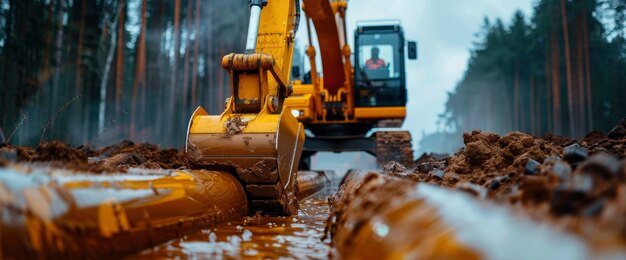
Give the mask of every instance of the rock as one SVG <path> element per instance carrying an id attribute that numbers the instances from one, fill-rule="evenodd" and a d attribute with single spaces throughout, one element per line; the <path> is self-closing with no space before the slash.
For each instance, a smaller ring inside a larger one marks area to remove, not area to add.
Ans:
<path id="1" fill-rule="evenodd" d="M 582 147 L 578 144 L 572 144 L 572 145 L 565 147 L 563 151 L 564 157 L 565 160 L 572 164 L 578 163 L 587 159 L 588 155 L 588 150 Z"/>
<path id="2" fill-rule="evenodd" d="M 539 173 L 539 167 L 541 164 L 535 160 L 529 158 L 525 166 L 525 170 L 524 173 L 528 175 L 535 175 Z"/>
<path id="3" fill-rule="evenodd" d="M 571 175 L 572 174 L 572 170 L 570 165 L 564 162 L 560 161 L 557 161 L 552 168 L 552 172 L 551 173 L 558 177 L 560 180 L 564 180 L 568 179 Z"/>
<path id="4" fill-rule="evenodd" d="M 417 166 L 417 170 L 420 172 L 424 173 L 429 172 L 434 169 L 433 165 L 431 163 L 427 162 L 426 163 L 422 163 Z"/>
<path id="5" fill-rule="evenodd" d="M 505 175 L 506 176 L 498 176 L 491 180 L 488 186 L 490 190 L 495 190 L 499 188 L 502 184 L 504 182 L 509 180 L 509 177 Z"/>
<path id="6" fill-rule="evenodd" d="M 489 188 L 490 190 L 494 190 L 498 189 L 501 185 L 501 183 L 495 179 L 493 179 L 489 184 Z"/>
<path id="7" fill-rule="evenodd" d="M 606 179 L 611 179 L 619 176 L 621 167 L 622 167 L 621 162 L 615 156 L 605 153 L 600 153 L 593 156 L 581 164 L 579 170 L 581 173 L 588 174 L 594 176 L 598 176 L 602 177 Z"/>
<path id="8" fill-rule="evenodd" d="M 612 139 L 621 139 L 626 137 L 626 118 L 625 118 L 621 120 L 619 124 L 612 129 L 608 134 L 608 137 Z"/>
<path id="9" fill-rule="evenodd" d="M 444 171 L 437 169 L 439 170 L 435 170 L 432 174 L 433 177 L 438 180 L 443 180 L 444 176 Z"/>

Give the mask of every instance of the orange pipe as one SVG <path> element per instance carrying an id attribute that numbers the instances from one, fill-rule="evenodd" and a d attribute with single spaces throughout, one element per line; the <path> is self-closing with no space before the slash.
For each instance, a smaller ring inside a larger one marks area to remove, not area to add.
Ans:
<path id="1" fill-rule="evenodd" d="M 2 255 L 7 258 L 64 257 L 98 258 L 104 256 L 120 256 L 148 248 L 204 227 L 247 214 L 248 210 L 246 195 L 238 180 L 228 173 L 219 171 L 150 171 L 116 175 L 94 175 L 43 168 L 29 167 L 13 165 L 8 168 L 0 168 L 0 209 L 3 217 L 0 223 L 0 239 L 2 243 Z"/>
<path id="2" fill-rule="evenodd" d="M 298 174 L 299 199 L 302 200 L 315 195 L 326 190 L 334 185 L 334 184 L 337 179 L 337 174 L 333 171 L 299 171 Z"/>
<path id="3" fill-rule="evenodd" d="M 478 199 L 463 192 L 426 184 L 417 184 L 403 179 L 375 173 L 351 172 L 344 179 L 337 195 L 330 199 L 332 212 L 330 231 L 340 259 L 534 259 L 594 259 L 606 253 L 621 259 L 626 255 L 625 250 L 613 248 L 604 252 L 594 250 L 591 244 L 576 236 L 555 229 L 544 223 L 537 222 L 514 212 L 506 207 Z"/>

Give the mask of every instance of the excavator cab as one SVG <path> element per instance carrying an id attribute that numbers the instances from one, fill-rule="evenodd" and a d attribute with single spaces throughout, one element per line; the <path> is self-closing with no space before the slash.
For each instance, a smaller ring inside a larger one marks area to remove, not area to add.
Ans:
<path id="1" fill-rule="evenodd" d="M 404 106 L 407 101 L 406 79 L 405 66 L 405 42 L 403 30 L 399 22 L 394 22 L 377 21 L 373 22 L 362 22 L 357 24 L 357 28 L 355 34 L 355 66 L 354 70 L 355 86 L 355 107 L 391 107 Z M 416 44 L 413 42 L 409 42 L 408 47 L 409 59 L 416 59 Z"/>

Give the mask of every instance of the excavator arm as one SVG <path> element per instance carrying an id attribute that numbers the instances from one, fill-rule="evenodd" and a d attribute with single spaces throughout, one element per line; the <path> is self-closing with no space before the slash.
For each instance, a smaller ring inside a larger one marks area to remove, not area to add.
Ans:
<path id="1" fill-rule="evenodd" d="M 313 91 L 303 91 L 310 96 L 311 102 L 307 101 L 309 113 L 303 114 L 300 119 L 309 119 L 306 121 L 323 121 L 330 117 L 339 118 L 346 121 L 350 120 L 354 114 L 354 102 L 353 93 L 354 89 L 353 78 L 353 69 L 350 58 L 351 50 L 347 42 L 346 21 L 347 0 L 303 0 L 303 7 L 308 35 L 308 46 L 306 52 L 311 64 L 311 75 Z M 311 23 L 315 29 L 322 63 L 323 76 L 322 80 L 318 80 L 316 58 L 317 53 L 313 45 L 311 31 Z M 300 99 L 289 99 L 288 106 L 296 108 L 304 103 Z"/>
<path id="2" fill-rule="evenodd" d="M 292 93 L 289 83 L 295 35 L 298 26 L 299 4 L 298 0 L 250 0 L 251 14 L 245 52 L 227 54 L 222 61 L 223 68 L 229 72 L 232 97 L 227 100 L 225 110 L 221 115 L 209 115 L 201 106 L 195 111 L 189 123 L 186 149 L 196 167 L 207 169 L 218 169 L 228 171 L 241 181 L 246 191 L 252 212 L 257 211 L 280 214 L 296 214 L 298 207 L 296 178 L 298 165 L 305 138 L 303 125 L 296 120 L 289 111 L 282 111 L 284 100 Z"/>

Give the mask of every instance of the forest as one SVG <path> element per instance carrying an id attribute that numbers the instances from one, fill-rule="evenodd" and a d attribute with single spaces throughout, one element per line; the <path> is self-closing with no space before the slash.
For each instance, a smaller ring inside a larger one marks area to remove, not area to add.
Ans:
<path id="1" fill-rule="evenodd" d="M 446 106 L 446 111 L 440 118 L 447 132 L 457 133 L 480 129 L 503 133 L 511 131 L 520 131 L 540 135 L 547 133 L 572 137 L 583 137 L 591 131 L 607 132 L 626 115 L 626 43 L 625 39 L 626 13 L 626 0 L 542 0 L 534 3 L 534 14 L 529 17 L 518 11 L 507 26 L 500 18 L 492 22 L 486 17 L 482 29 L 478 34 L 465 74 L 449 97 Z M 446 133 L 436 133 L 423 139 L 446 136 Z"/>
<path id="2" fill-rule="evenodd" d="M 243 49 L 249 10 L 238 1 L 196 0 L 0 0 L 0 81 L 2 85 L 0 99 L 0 133 L 7 142 L 23 145 L 34 145 L 46 140 L 60 140 L 73 144 L 100 146 L 126 139 L 177 147 L 183 144 L 190 113 L 200 105 L 213 114 L 221 112 L 228 91 L 228 75 L 220 66 L 221 57 L 230 52 Z M 420 146 L 449 151 L 459 146 L 459 133 L 480 129 L 503 133 L 516 130 L 539 135 L 546 133 L 576 137 L 581 137 L 594 130 L 606 132 L 626 115 L 626 78 L 622 74 L 626 69 L 626 0 L 537 0 L 533 14 L 516 13 L 509 22 L 485 19 L 482 29 L 477 34 L 465 74 L 448 98 L 445 112 L 440 115 L 440 124 L 444 126 L 440 132 L 423 136 Z"/>
<path id="3" fill-rule="evenodd" d="M 228 75 L 221 67 L 220 61 L 223 55 L 243 48 L 247 23 L 248 9 L 238 1 L 164 0 L 0 0 L 0 81 L 2 85 L 0 101 L 0 127 L 7 141 L 15 144 L 33 145 L 46 140 L 60 140 L 68 143 L 97 146 L 119 141 L 124 138 L 140 141 L 160 143 L 165 146 L 180 147 L 184 142 L 189 116 L 199 104 L 212 114 L 221 111 L 228 91 Z"/>

